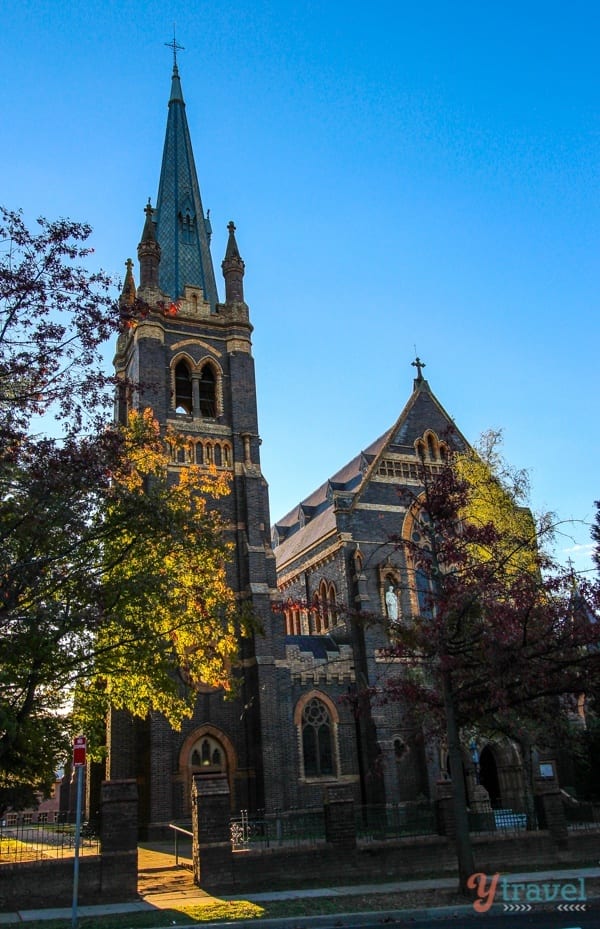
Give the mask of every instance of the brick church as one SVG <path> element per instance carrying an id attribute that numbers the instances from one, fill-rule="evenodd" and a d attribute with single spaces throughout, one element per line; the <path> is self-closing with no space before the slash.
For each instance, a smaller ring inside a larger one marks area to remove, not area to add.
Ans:
<path id="1" fill-rule="evenodd" d="M 115 359 L 116 375 L 139 385 L 132 398 L 120 395 L 117 414 L 124 420 L 128 403 L 151 408 L 162 425 L 182 431 L 187 447 L 174 452 L 171 468 L 175 475 L 192 462 L 228 473 L 232 492 L 218 503 L 235 547 L 228 578 L 241 606 L 251 609 L 263 631 L 241 641 L 240 694 L 233 702 L 211 688 L 198 694 L 194 715 L 176 733 L 158 713 L 141 722 L 119 711 L 109 720 L 107 777 L 138 779 L 141 822 L 146 833 L 158 835 L 170 821 L 189 819 L 193 775 L 226 773 L 234 812 L 319 807 L 326 784 L 350 785 L 358 803 L 407 802 L 430 796 L 444 761 L 438 748 L 425 748 L 407 712 L 398 706 L 368 706 L 356 715 L 349 698 L 379 684 L 388 672 L 386 621 L 418 610 L 418 584 L 408 584 L 403 552 L 389 542 L 390 535 L 413 532 L 410 512 L 399 503 L 398 486 L 418 487 L 417 464 L 421 454 L 434 471 L 449 452 L 443 438 L 452 422 L 430 388 L 417 358 L 413 391 L 394 425 L 270 529 L 268 486 L 261 470 L 256 391 L 249 310 L 244 298 L 244 268 L 232 222 L 222 267 L 225 300 L 219 299 L 210 250 L 211 226 L 202 204 L 178 68 L 174 63 L 159 187 L 155 205 L 147 204 L 139 251 L 139 286 L 135 286 L 132 262 L 128 262 L 121 302 L 125 307 L 139 297 L 150 309 L 148 315 L 119 338 Z M 492 799 L 511 805 L 519 793 L 518 761 L 511 749 L 489 746 L 482 751 L 481 771 Z M 381 615 L 383 623 L 359 624 L 344 607 Z M 454 428 L 455 443 L 466 443 Z"/>

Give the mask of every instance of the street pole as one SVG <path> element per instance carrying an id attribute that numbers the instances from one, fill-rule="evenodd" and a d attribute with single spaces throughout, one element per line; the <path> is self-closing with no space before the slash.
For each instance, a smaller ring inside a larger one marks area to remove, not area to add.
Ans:
<path id="1" fill-rule="evenodd" d="M 75 833 L 74 856 L 73 888 L 72 907 L 72 929 L 77 929 L 78 913 L 79 856 L 81 828 L 82 795 L 83 793 L 83 765 L 78 765 L 75 767 L 76 777 L 76 816 Z"/>

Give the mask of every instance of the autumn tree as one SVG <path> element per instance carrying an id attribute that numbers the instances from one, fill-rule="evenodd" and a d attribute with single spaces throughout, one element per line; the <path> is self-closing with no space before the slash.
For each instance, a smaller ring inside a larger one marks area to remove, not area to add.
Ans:
<path id="1" fill-rule="evenodd" d="M 596 501 L 595 505 L 596 509 L 596 515 L 591 531 L 592 538 L 595 544 L 595 548 L 592 556 L 599 572 L 600 572 L 600 501 Z"/>
<path id="2" fill-rule="evenodd" d="M 99 351 L 106 338 L 118 330 L 119 318 L 106 275 L 86 270 L 88 227 L 67 221 L 40 221 L 40 233 L 29 233 L 20 214 L 3 211 L 0 229 L 0 616 L 0 807 L 30 805 L 37 791 L 48 790 L 68 745 L 73 697 L 77 691 L 78 725 L 100 726 L 109 703 L 143 716 L 152 709 L 162 711 L 175 726 L 190 709 L 193 690 L 201 682 L 228 688 L 236 652 L 235 605 L 224 575 L 228 552 L 219 521 L 210 502 L 229 490 L 221 477 L 191 466 L 175 481 L 170 480 L 164 440 L 150 410 L 132 413 L 126 426 L 113 426 L 110 419 L 111 378 L 103 373 Z"/>
<path id="3" fill-rule="evenodd" d="M 419 607 L 417 615 L 402 618 L 393 632 L 392 656 L 401 659 L 402 673 L 384 684 L 384 699 L 402 700 L 417 708 L 426 729 L 442 736 L 447 745 L 452 776 L 460 882 L 462 890 L 474 868 L 468 826 L 461 742 L 468 731 L 516 735 L 534 732 L 557 716 L 557 705 L 567 708 L 576 695 L 583 693 L 600 670 L 599 624 L 590 621 L 590 611 L 577 608 L 573 595 L 573 579 L 569 571 L 560 571 L 544 551 L 544 539 L 550 534 L 552 522 L 546 517 L 537 523 L 524 505 L 525 477 L 505 469 L 494 441 L 488 444 L 487 460 L 476 452 L 455 453 L 434 476 L 422 465 L 420 493 L 403 495 L 412 521 L 412 531 L 394 542 L 403 548 Z M 598 593 L 585 585 L 578 587 L 578 596 L 591 604 Z"/>

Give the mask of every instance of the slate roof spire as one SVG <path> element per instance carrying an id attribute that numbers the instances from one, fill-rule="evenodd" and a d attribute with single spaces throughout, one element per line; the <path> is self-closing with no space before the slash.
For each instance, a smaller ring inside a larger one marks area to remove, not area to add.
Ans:
<path id="1" fill-rule="evenodd" d="M 177 64 L 175 58 L 172 75 L 170 99 L 158 194 L 154 217 L 156 239 L 160 249 L 160 263 L 158 271 L 160 289 L 174 301 L 182 296 L 186 285 L 201 287 L 214 312 L 218 299 L 210 248 L 210 222 L 203 209 Z"/>

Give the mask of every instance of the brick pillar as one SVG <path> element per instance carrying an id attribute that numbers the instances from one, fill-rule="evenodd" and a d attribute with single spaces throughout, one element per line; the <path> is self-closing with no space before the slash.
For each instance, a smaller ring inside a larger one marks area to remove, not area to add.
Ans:
<path id="1" fill-rule="evenodd" d="M 568 840 L 568 831 L 563 802 L 557 778 L 553 776 L 535 776 L 534 781 L 534 792 L 536 800 L 536 806 L 540 820 L 540 826 L 548 830 L 552 839 L 559 845 L 566 845 Z"/>
<path id="2" fill-rule="evenodd" d="M 137 866 L 138 808 L 137 785 L 135 780 L 104 781 L 101 786 L 101 862 L 102 876 L 101 880 L 102 894 L 107 900 L 135 898 L 137 894 Z"/>
<path id="3" fill-rule="evenodd" d="M 354 800 L 352 788 L 348 786 L 334 786 L 326 788 L 324 808 L 325 818 L 325 833 L 327 842 L 340 849 L 352 849 L 356 847 L 356 830 Z"/>
<path id="4" fill-rule="evenodd" d="M 225 774 L 210 776 L 194 775 L 192 789 L 193 866 L 194 880 L 196 884 L 206 890 L 223 891 L 233 887 L 233 854 L 231 846 L 230 825 L 230 797 L 228 780 Z"/>
<path id="5" fill-rule="evenodd" d="M 437 825 L 438 829 L 438 834 L 450 838 L 454 838 L 456 834 L 456 829 L 453 798 L 452 787 L 452 781 L 448 778 L 438 780 L 436 784 L 435 799 Z"/>

